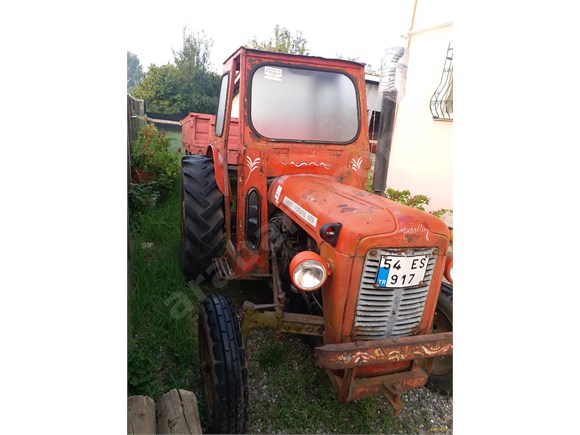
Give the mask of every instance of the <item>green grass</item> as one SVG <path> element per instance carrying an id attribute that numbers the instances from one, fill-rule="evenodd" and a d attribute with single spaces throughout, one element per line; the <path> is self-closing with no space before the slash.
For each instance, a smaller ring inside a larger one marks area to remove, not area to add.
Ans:
<path id="1" fill-rule="evenodd" d="M 131 251 L 128 305 L 128 395 L 148 395 L 155 400 L 172 388 L 183 388 L 194 392 L 197 396 L 203 428 L 207 432 L 204 401 L 201 390 L 197 345 L 197 315 L 199 296 L 185 282 L 180 270 L 180 211 L 177 181 L 166 200 L 130 220 Z M 379 397 L 358 400 L 345 406 L 340 403 L 325 372 L 314 365 L 313 351 L 301 336 L 285 335 L 277 343 L 270 331 L 252 331 L 247 347 L 250 400 L 248 433 L 432 433 L 450 433 L 453 424 L 449 413 L 425 407 L 424 396 L 430 394 L 424 389 L 402 395 L 410 404 L 397 418 L 385 398 Z M 220 289 L 213 288 L 211 283 L 201 283 L 202 293 L 220 292 L 230 297 L 239 314 L 244 300 L 260 303 L 271 302 L 271 292 L 266 285 L 255 281 L 230 282 Z"/>
<path id="2" fill-rule="evenodd" d="M 130 222 L 131 232 L 130 288 L 128 300 L 128 369 L 129 395 L 142 394 L 157 398 L 172 388 L 196 385 L 199 375 L 197 371 L 197 343 L 192 324 L 192 317 L 197 311 L 194 303 L 186 304 L 182 301 L 195 301 L 195 296 L 187 286 L 182 277 L 179 265 L 179 200 L 176 185 L 165 202 L 148 210 Z"/>
<path id="3" fill-rule="evenodd" d="M 169 149 L 172 151 L 176 151 L 179 149 L 178 148 L 182 147 L 182 133 L 180 132 L 170 131 L 166 131 L 166 137 L 168 137 L 170 141 L 170 145 Z"/>

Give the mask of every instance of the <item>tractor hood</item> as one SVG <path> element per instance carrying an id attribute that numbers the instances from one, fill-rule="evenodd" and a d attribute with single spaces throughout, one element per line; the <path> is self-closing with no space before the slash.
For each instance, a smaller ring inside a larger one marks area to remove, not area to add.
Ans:
<path id="1" fill-rule="evenodd" d="M 359 241 L 365 237 L 397 234 L 399 242 L 415 245 L 431 246 L 429 239 L 429 232 L 447 236 L 449 232 L 444 222 L 429 214 L 365 191 L 337 182 L 335 178 L 321 175 L 300 174 L 282 176 L 271 182 L 268 193 L 269 201 L 287 214 L 313 237 L 319 244 L 323 242 L 320 232 L 322 225 L 339 222 L 342 226 L 335 249 L 343 254 L 355 255 Z M 388 247 L 390 243 L 386 239 L 382 247 Z"/>

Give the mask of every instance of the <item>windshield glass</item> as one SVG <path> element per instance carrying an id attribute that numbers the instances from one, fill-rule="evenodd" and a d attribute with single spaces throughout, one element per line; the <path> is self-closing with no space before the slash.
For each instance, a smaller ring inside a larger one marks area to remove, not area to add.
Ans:
<path id="1" fill-rule="evenodd" d="M 217 112 L 216 121 L 215 134 L 220 137 L 222 136 L 224 124 L 227 95 L 228 86 L 229 82 L 229 75 L 227 74 L 223 76 L 221 86 L 220 94 Z"/>
<path id="2" fill-rule="evenodd" d="M 254 71 L 251 84 L 251 120 L 253 126 L 259 134 L 271 139 L 344 143 L 354 141 L 359 129 L 356 88 L 352 80 L 344 73 L 276 66 L 261 66 Z"/>

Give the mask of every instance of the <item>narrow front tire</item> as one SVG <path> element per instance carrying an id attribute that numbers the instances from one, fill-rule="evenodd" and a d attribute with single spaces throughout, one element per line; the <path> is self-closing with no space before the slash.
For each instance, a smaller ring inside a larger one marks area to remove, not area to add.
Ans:
<path id="1" fill-rule="evenodd" d="M 207 297 L 200 306 L 198 332 L 201 373 L 208 419 L 211 432 L 218 434 L 245 433 L 248 417 L 248 390 L 247 371 L 245 355 L 239 323 L 231 303 L 222 295 L 213 294 Z"/>

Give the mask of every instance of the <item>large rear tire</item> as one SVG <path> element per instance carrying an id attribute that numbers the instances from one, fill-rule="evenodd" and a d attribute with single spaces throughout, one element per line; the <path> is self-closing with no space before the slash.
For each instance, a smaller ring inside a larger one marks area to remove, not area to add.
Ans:
<path id="1" fill-rule="evenodd" d="M 453 320 L 453 286 L 446 283 L 442 283 L 434 317 L 433 328 L 433 333 L 452 332 Z M 445 355 L 447 356 L 436 357 L 433 363 L 429 379 L 429 383 L 436 391 L 452 395 L 453 359 L 453 355 Z"/>
<path id="2" fill-rule="evenodd" d="M 211 433 L 219 434 L 240 433 L 245 432 L 248 418 L 248 391 L 247 372 L 245 356 L 239 324 L 232 305 L 224 296 L 212 294 L 202 302 L 199 313 L 198 334 L 201 372 L 208 419 Z"/>
<path id="3" fill-rule="evenodd" d="M 206 277 L 210 276 L 212 271 L 212 259 L 222 255 L 224 246 L 224 214 L 223 210 L 224 198 L 217 186 L 215 175 L 213 159 L 199 155 L 183 156 L 181 163 L 181 260 L 183 273 L 187 281 L 196 278 L 202 274 Z"/>

